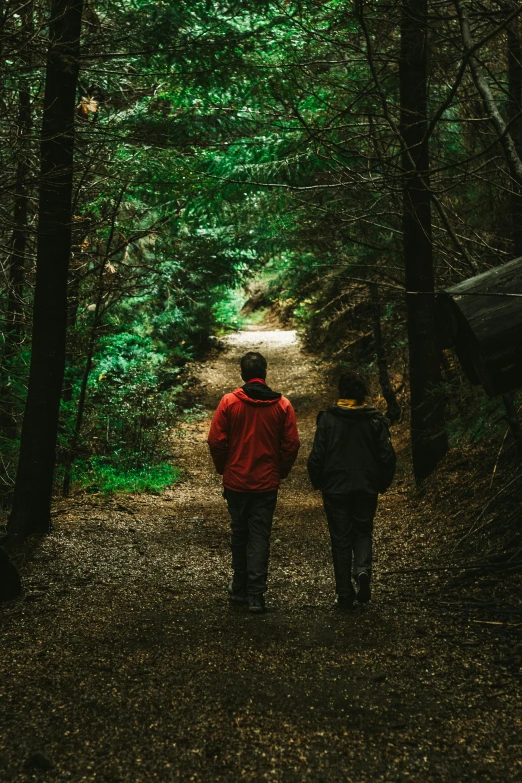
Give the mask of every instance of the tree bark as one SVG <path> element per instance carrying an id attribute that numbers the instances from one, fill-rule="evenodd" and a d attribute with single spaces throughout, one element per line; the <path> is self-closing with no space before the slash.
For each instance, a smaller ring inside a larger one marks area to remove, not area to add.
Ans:
<path id="1" fill-rule="evenodd" d="M 22 592 L 22 586 L 18 572 L 8 555 L 7 551 L 0 546 L 0 602 L 7 601 L 11 601 L 20 596 Z"/>
<path id="2" fill-rule="evenodd" d="M 401 45 L 399 75 L 400 84 L 401 132 L 406 148 L 402 153 L 403 179 L 403 240 L 407 302 L 407 323 L 409 346 L 412 457 L 415 479 L 419 483 L 430 474 L 447 450 L 448 446 L 444 425 L 444 400 L 441 390 L 440 352 L 437 346 L 435 326 L 434 281 L 431 224 L 427 107 L 428 60 L 427 55 L 427 0 L 403 0 L 401 19 Z"/>
<path id="3" fill-rule="evenodd" d="M 71 249 L 74 124 L 79 63 L 82 0 L 53 0 L 49 36 L 41 143 L 41 170 L 36 275 L 33 318 L 33 333 L 29 384 L 22 428 L 20 455 L 15 485 L 13 506 L 8 525 L 9 538 L 24 538 L 30 534 L 47 532 L 50 527 L 50 512 L 61 394 L 65 363 L 68 271 Z"/>

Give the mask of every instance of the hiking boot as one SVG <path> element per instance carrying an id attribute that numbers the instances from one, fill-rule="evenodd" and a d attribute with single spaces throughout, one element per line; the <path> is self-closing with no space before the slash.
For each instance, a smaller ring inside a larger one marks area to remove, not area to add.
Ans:
<path id="1" fill-rule="evenodd" d="M 255 594 L 249 594 L 248 597 L 249 612 L 258 614 L 266 612 L 265 601 L 263 593 L 257 593 Z"/>
<path id="2" fill-rule="evenodd" d="M 357 600 L 360 603 L 367 603 L 371 600 L 370 580 L 369 573 L 363 572 L 358 575 L 357 582 L 358 583 Z"/>
<path id="3" fill-rule="evenodd" d="M 246 590 L 235 591 L 233 586 L 233 582 L 231 581 L 228 587 L 229 600 L 232 605 L 246 605 L 248 602 L 248 595 Z"/>
<path id="4" fill-rule="evenodd" d="M 350 612 L 354 610 L 354 606 L 355 596 L 338 596 L 335 602 L 335 610 L 342 612 Z"/>

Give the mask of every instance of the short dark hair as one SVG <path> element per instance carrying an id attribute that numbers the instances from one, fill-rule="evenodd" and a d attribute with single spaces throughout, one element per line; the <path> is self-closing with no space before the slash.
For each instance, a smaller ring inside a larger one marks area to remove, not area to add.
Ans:
<path id="1" fill-rule="evenodd" d="M 365 380 L 362 375 L 357 372 L 349 370 L 344 370 L 339 377 L 338 385 L 339 395 L 341 399 L 354 399 L 359 401 L 363 401 L 367 394 L 367 388 Z"/>
<path id="2" fill-rule="evenodd" d="M 266 360 L 259 352 L 248 352 L 240 359 L 241 372 L 241 376 L 244 381 L 247 382 L 253 378 L 260 378 L 264 380 L 266 376 L 267 366 Z"/>

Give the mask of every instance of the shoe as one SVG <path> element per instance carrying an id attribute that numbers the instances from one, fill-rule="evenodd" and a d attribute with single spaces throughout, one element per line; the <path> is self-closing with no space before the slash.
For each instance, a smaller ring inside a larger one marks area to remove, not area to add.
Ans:
<path id="1" fill-rule="evenodd" d="M 248 595 L 246 590 L 234 591 L 233 582 L 231 581 L 228 586 L 229 601 L 233 605 L 246 605 L 248 602 Z"/>
<path id="2" fill-rule="evenodd" d="M 350 612 L 354 610 L 355 597 L 353 596 L 345 597 L 347 596 L 338 596 L 335 602 L 335 610 L 342 612 Z"/>
<path id="3" fill-rule="evenodd" d="M 369 574 L 365 572 L 363 572 L 358 575 L 357 582 L 358 582 L 357 601 L 360 603 L 368 603 L 371 599 L 370 581 Z"/>
<path id="4" fill-rule="evenodd" d="M 265 602 L 264 595 L 260 593 L 250 594 L 249 593 L 248 598 L 249 612 L 258 614 L 266 612 Z"/>

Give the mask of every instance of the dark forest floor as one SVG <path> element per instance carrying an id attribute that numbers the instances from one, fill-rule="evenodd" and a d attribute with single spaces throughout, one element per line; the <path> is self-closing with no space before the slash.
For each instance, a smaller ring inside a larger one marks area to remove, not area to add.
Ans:
<path id="1" fill-rule="evenodd" d="M 27 586 L 25 599 L 3 607 L 0 691 L 0 781 L 9 781 L 261 781 L 522 781 L 522 712 L 520 708 L 519 576 L 504 602 L 515 614 L 498 613 L 504 584 L 492 578 L 463 585 L 446 571 L 425 570 L 450 564 L 448 539 L 461 537 L 465 507 L 478 502 L 464 466 L 457 475 L 450 456 L 445 476 L 421 497 L 411 485 L 400 429 L 395 433 L 402 467 L 395 487 L 381 499 L 376 526 L 376 562 L 372 604 L 350 616 L 333 613 L 334 590 L 326 528 L 319 495 L 310 489 L 305 464 L 313 436 L 316 412 L 331 398 L 318 362 L 300 349 L 291 332 L 251 332 L 231 337 L 228 350 L 197 368 L 206 417 L 187 425 L 174 445 L 186 479 L 164 495 L 123 497 L 81 496 L 57 504 L 52 535 L 27 549 L 20 566 Z M 238 384 L 238 356 L 256 347 L 269 358 L 269 383 L 289 396 L 295 406 L 303 445 L 296 467 L 280 493 L 273 534 L 268 614 L 258 617 L 228 606 L 226 588 L 229 577 L 228 519 L 218 477 L 213 472 L 205 441 L 211 413 L 221 394 Z M 53 767 L 46 771 L 34 765 L 46 761 L 30 755 L 43 752 Z"/>

